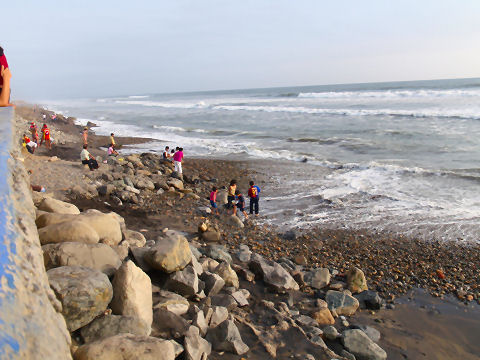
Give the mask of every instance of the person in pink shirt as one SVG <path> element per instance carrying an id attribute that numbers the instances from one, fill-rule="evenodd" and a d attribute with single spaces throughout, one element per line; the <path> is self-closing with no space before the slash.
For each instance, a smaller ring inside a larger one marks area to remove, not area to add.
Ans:
<path id="1" fill-rule="evenodd" d="M 173 156 L 174 164 L 174 170 L 180 175 L 182 175 L 182 161 L 184 156 L 183 152 L 183 148 L 179 148 L 175 153 Z"/>
<path id="2" fill-rule="evenodd" d="M 216 186 L 212 187 L 212 190 L 210 194 L 210 203 L 212 208 L 212 212 L 217 213 L 215 214 L 219 215 L 218 207 L 217 204 L 216 199 L 218 191 L 216 187 L 214 187 Z"/>

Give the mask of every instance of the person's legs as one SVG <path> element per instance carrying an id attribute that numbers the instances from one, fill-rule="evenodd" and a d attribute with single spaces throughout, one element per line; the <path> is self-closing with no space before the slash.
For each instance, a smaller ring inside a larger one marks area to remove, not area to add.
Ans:
<path id="1" fill-rule="evenodd" d="M 256 216 L 258 216 L 259 212 L 259 198 L 257 197 L 254 202 L 255 212 Z"/>
<path id="2" fill-rule="evenodd" d="M 178 172 L 181 176 L 182 174 L 182 163 L 180 162 L 178 162 Z"/>
<path id="3" fill-rule="evenodd" d="M 33 154 L 34 152 L 33 148 L 27 145 L 26 144 L 26 148 L 29 153 Z"/>
<path id="4" fill-rule="evenodd" d="M 89 169 L 92 170 L 93 170 L 92 167 L 91 162 L 88 160 L 82 160 L 82 164 L 87 165 L 88 165 Z"/>
<path id="5" fill-rule="evenodd" d="M 90 170 L 91 168 L 91 170 L 98 169 L 99 165 L 98 167 L 98 162 L 94 159 L 90 159 L 89 162 L 89 164 L 91 164 Z"/>
<path id="6" fill-rule="evenodd" d="M 253 213 L 253 209 L 254 209 L 253 205 L 254 203 L 254 199 L 252 198 L 250 198 L 249 209 L 250 207 L 250 212 L 251 216 Z"/>
<path id="7" fill-rule="evenodd" d="M 178 165 L 179 163 L 178 161 L 174 161 L 174 171 L 178 173 L 179 173 Z"/>

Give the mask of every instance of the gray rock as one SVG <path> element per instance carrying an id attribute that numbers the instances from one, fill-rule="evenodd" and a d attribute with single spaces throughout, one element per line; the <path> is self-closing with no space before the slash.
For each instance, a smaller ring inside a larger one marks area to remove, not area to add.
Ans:
<path id="1" fill-rule="evenodd" d="M 355 297 L 359 302 L 361 307 L 364 308 L 375 310 L 377 310 L 381 309 L 384 303 L 384 300 L 380 297 L 376 291 L 368 290 L 367 290 L 355 295 Z"/>
<path id="2" fill-rule="evenodd" d="M 125 240 L 128 243 L 130 247 L 141 247 L 145 246 L 146 242 L 146 239 L 142 233 L 136 231 L 125 229 L 123 232 Z"/>
<path id="3" fill-rule="evenodd" d="M 377 342 L 380 340 L 381 336 L 380 332 L 376 329 L 372 327 L 365 325 L 353 325 L 352 328 L 355 329 L 359 329 L 365 332 L 365 333 L 372 341 Z"/>
<path id="4" fill-rule="evenodd" d="M 316 289 L 321 289 L 328 285 L 330 283 L 331 277 L 329 270 L 325 268 L 318 268 L 320 269 L 315 269 L 309 272 L 305 273 L 304 278 L 305 283 L 309 286 Z"/>
<path id="5" fill-rule="evenodd" d="M 207 320 L 209 320 L 209 326 L 210 328 L 214 328 L 218 326 L 218 325 L 228 319 L 228 312 L 227 308 L 220 306 L 213 306 L 211 309 L 211 315 L 206 317 Z M 210 319 L 207 318 L 210 317 Z"/>
<path id="6" fill-rule="evenodd" d="M 135 187 L 139 189 L 143 189 L 152 190 L 152 192 L 155 188 L 155 186 L 153 182 L 146 178 L 140 177 L 136 177 L 135 182 Z"/>
<path id="7" fill-rule="evenodd" d="M 305 327 L 309 326 L 311 327 L 315 327 L 318 325 L 317 321 L 310 317 L 305 315 L 300 315 L 295 317 L 295 320 L 300 326 Z"/>
<path id="8" fill-rule="evenodd" d="M 386 352 L 370 339 L 362 330 L 356 329 L 347 329 L 342 334 L 342 342 L 348 352 L 352 353 L 358 360 L 384 360 L 388 358 Z"/>
<path id="9" fill-rule="evenodd" d="M 336 328 L 335 327 L 330 325 L 323 328 L 323 332 L 325 336 L 328 340 L 336 340 L 339 335 L 339 334 Z"/>
<path id="10" fill-rule="evenodd" d="M 200 251 L 199 251 L 197 247 L 196 247 L 191 244 L 189 244 L 190 248 L 191 251 L 193 256 L 198 260 L 199 260 L 202 255 Z"/>
<path id="11" fill-rule="evenodd" d="M 106 185 L 102 185 L 97 187 L 98 194 L 101 196 L 110 196 L 111 193 L 115 190 L 115 186 L 112 184 L 108 184 Z"/>
<path id="12" fill-rule="evenodd" d="M 192 259 L 191 264 L 195 270 L 198 276 L 199 276 L 204 273 L 202 272 L 204 271 L 202 265 L 200 264 L 195 256 L 192 256 Z"/>
<path id="13" fill-rule="evenodd" d="M 201 337 L 199 333 L 199 329 L 195 326 L 190 326 L 188 330 L 185 335 L 184 343 L 185 349 L 185 360 L 200 360 L 207 359 L 208 355 L 210 355 L 212 347 L 210 343 Z"/>
<path id="14" fill-rule="evenodd" d="M 182 296 L 172 292 L 164 290 L 159 291 L 154 293 L 154 309 L 162 309 L 167 310 L 174 313 L 179 316 L 187 313 L 190 305 L 187 299 Z"/>
<path id="15" fill-rule="evenodd" d="M 146 261 L 152 268 L 161 270 L 167 273 L 170 273 L 184 269 L 191 261 L 192 255 L 188 242 L 184 236 L 172 233 L 163 238 L 159 239 L 153 247 L 151 247 L 144 257 Z"/>
<path id="16" fill-rule="evenodd" d="M 167 310 L 161 309 L 155 309 L 153 314 L 152 335 L 157 337 L 168 338 L 173 338 L 178 339 L 185 335 L 189 327 L 188 323 L 185 319 L 178 315 Z"/>
<path id="17" fill-rule="evenodd" d="M 275 291 L 280 292 L 284 292 L 290 290 L 300 290 L 298 285 L 290 274 L 279 264 L 269 260 L 264 259 L 264 258 L 257 254 L 253 254 L 249 263 L 249 267 L 254 273 L 262 278 L 265 283 L 272 287 Z"/>
<path id="18" fill-rule="evenodd" d="M 63 243 L 42 245 L 45 267 L 47 270 L 61 266 L 82 266 L 101 271 L 110 276 L 120 267 L 121 261 L 118 255 L 110 246 L 103 244 L 88 244 L 76 242 L 67 242 Z"/>
<path id="19" fill-rule="evenodd" d="M 219 291 L 224 287 L 225 283 L 225 282 L 219 275 L 215 274 L 205 271 L 200 277 L 200 279 L 204 282 L 205 286 L 204 291 L 207 296 L 217 295 Z"/>
<path id="20" fill-rule="evenodd" d="M 205 317 L 204 312 L 205 311 L 199 310 L 193 317 L 193 325 L 194 325 L 199 329 L 200 335 L 204 337 L 206 334 L 208 330 L 208 323 Z"/>
<path id="21" fill-rule="evenodd" d="M 132 188 L 134 188 L 134 184 L 130 177 L 126 176 L 123 178 L 123 182 L 126 183 L 124 184 Z"/>
<path id="22" fill-rule="evenodd" d="M 225 286 L 229 287 L 233 287 L 236 289 L 240 288 L 239 287 L 239 282 L 238 277 L 236 273 L 227 262 L 223 262 L 219 264 L 215 270 L 215 273 L 221 277 L 225 282 Z"/>
<path id="23" fill-rule="evenodd" d="M 216 242 L 220 241 L 221 237 L 221 234 L 217 231 L 213 230 L 209 230 L 207 231 L 202 233 L 201 236 L 202 240 L 206 242 Z"/>
<path id="24" fill-rule="evenodd" d="M 226 248 L 222 245 L 215 245 L 211 244 L 201 250 L 205 256 L 209 257 L 216 260 L 220 262 L 224 261 L 230 264 L 232 263 L 232 259 Z"/>
<path id="25" fill-rule="evenodd" d="M 151 250 L 147 247 L 132 247 L 134 248 L 130 248 L 130 250 L 132 254 L 136 264 L 145 272 L 151 271 L 153 269 L 145 259 L 145 255 Z"/>
<path id="26" fill-rule="evenodd" d="M 325 299 L 328 305 L 329 311 L 335 311 L 339 315 L 345 315 L 350 316 L 354 314 L 359 307 L 359 303 L 357 299 L 350 295 L 344 292 L 336 291 L 332 290 L 327 291 Z"/>
<path id="27" fill-rule="evenodd" d="M 340 353 L 341 356 L 349 360 L 356 360 L 356 357 L 352 354 L 344 349 L 342 349 L 342 351 Z"/>
<path id="28" fill-rule="evenodd" d="M 244 289 L 240 289 L 240 290 L 234 292 L 230 295 L 233 297 L 240 307 L 247 306 L 249 305 L 248 298 L 250 297 L 250 293 L 248 290 Z"/>
<path id="29" fill-rule="evenodd" d="M 220 324 L 216 328 L 210 329 L 207 335 L 207 340 L 211 342 L 213 347 L 217 351 L 225 351 L 240 355 L 244 354 L 249 351 L 249 347 L 244 343 L 241 337 L 238 329 L 232 320 L 226 320 Z"/>
<path id="30" fill-rule="evenodd" d="M 184 186 L 182 180 L 174 178 L 170 178 L 167 182 L 167 185 L 171 186 L 178 190 L 183 190 L 184 188 Z"/>
<path id="31" fill-rule="evenodd" d="M 199 291 L 197 274 L 193 266 L 189 265 L 182 270 L 171 274 L 170 275 L 165 285 L 168 290 L 175 292 L 184 296 L 193 296 Z"/>
<path id="32" fill-rule="evenodd" d="M 250 251 L 248 246 L 241 244 L 239 248 L 235 255 L 237 259 L 241 262 L 249 262 L 251 257 L 252 252 Z"/>
<path id="33" fill-rule="evenodd" d="M 227 224 L 231 225 L 238 228 L 243 228 L 244 226 L 244 224 L 239 217 L 235 215 L 230 215 L 232 216 L 228 216 L 227 220 Z"/>
<path id="34" fill-rule="evenodd" d="M 215 306 L 225 307 L 226 309 L 230 311 L 237 307 L 237 303 L 236 301 L 231 295 L 227 294 L 216 294 L 218 295 L 211 296 L 211 304 Z"/>
<path id="35" fill-rule="evenodd" d="M 112 286 L 107 276 L 100 271 L 84 267 L 74 266 L 64 266 L 49 270 L 47 273 L 50 285 L 53 290 L 62 304 L 62 313 L 65 319 L 69 331 L 74 331 L 87 324 L 105 311 L 113 296 L 113 291 Z"/>
<path id="36" fill-rule="evenodd" d="M 123 333 L 128 333 L 136 335 L 141 335 L 148 336 L 150 329 L 140 318 L 130 316 L 110 315 L 106 315 L 97 318 L 80 330 L 80 332 L 85 342 L 88 343 Z"/>
<path id="37" fill-rule="evenodd" d="M 312 342 L 312 343 L 322 348 L 326 349 L 327 347 L 327 346 L 324 341 L 322 337 L 320 336 L 315 335 L 311 337 L 313 338 L 308 339 Z"/>

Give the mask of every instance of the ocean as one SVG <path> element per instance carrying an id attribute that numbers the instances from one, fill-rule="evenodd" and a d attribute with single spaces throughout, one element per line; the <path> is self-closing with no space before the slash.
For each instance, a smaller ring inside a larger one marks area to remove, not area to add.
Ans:
<path id="1" fill-rule="evenodd" d="M 136 94 L 101 98 L 45 101 L 43 106 L 77 119 L 82 125 L 91 120 L 99 126 L 95 132 L 107 135 L 148 137 L 156 140 L 129 150 L 161 152 L 165 145 L 185 147 L 185 157 L 210 157 L 253 161 L 268 177 L 261 202 L 265 221 L 291 228 L 316 226 L 391 232 L 431 240 L 478 241 L 480 228 L 480 79 L 444 80 L 357 84 L 165 94 Z"/>

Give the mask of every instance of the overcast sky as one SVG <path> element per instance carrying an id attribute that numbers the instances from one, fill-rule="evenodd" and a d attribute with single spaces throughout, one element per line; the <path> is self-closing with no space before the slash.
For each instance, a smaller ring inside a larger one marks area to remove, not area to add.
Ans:
<path id="1" fill-rule="evenodd" d="M 138 0 L 134 1 L 114 0 L 14 0 L 2 5 L 2 13 L 0 45 L 4 47 L 13 75 L 13 91 L 16 99 L 39 100 L 72 97 L 85 97 L 202 90 L 227 89 L 402 80 L 480 77 L 480 1 L 405 0 L 399 1 L 263 0 Z"/>

